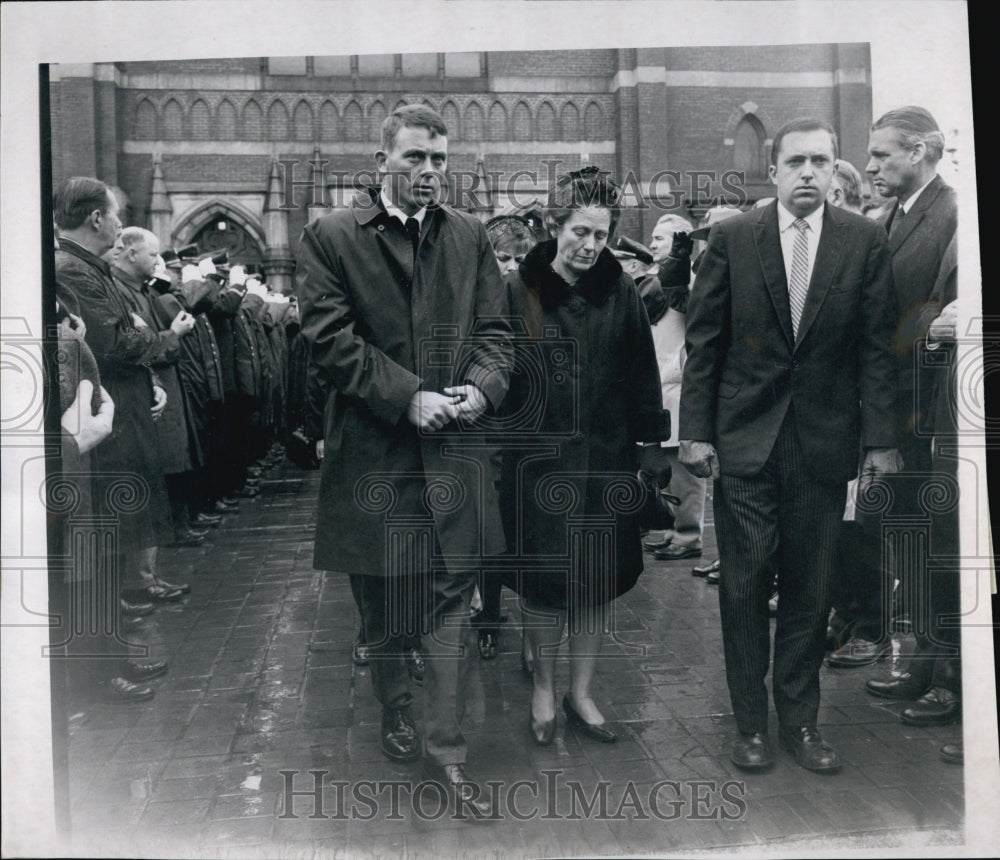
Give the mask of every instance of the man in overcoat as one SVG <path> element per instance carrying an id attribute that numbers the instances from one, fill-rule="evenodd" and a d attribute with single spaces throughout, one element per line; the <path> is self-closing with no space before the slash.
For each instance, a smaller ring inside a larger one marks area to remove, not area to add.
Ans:
<path id="1" fill-rule="evenodd" d="M 891 349 L 893 327 L 891 271 L 885 231 L 872 221 L 824 204 L 838 151 L 834 130 L 821 120 L 803 119 L 788 123 L 775 134 L 769 174 L 777 187 L 777 201 L 714 226 L 688 305 L 686 339 L 688 355 L 681 392 L 679 461 L 698 475 L 716 477 L 714 500 L 721 563 L 720 604 L 727 678 L 739 734 L 733 745 L 732 761 L 742 769 L 763 770 L 773 763 L 768 734 L 767 674 L 770 654 L 768 595 L 775 569 L 778 573 L 779 593 L 772 685 L 782 744 L 803 767 L 824 773 L 839 769 L 838 756 L 817 731 L 820 669 L 824 654 L 832 568 L 848 482 L 857 474 L 859 444 L 866 450 L 863 468 L 866 476 L 898 470 L 895 415 L 896 365 Z"/>
<path id="2" fill-rule="evenodd" d="M 466 744 L 461 729 L 463 659 L 458 658 L 467 639 L 469 609 L 481 557 L 503 552 L 504 541 L 489 464 L 491 452 L 481 444 L 463 445 L 476 418 L 499 405 L 507 389 L 511 347 L 504 289 L 485 228 L 475 219 L 439 202 L 447 156 L 447 129 L 438 113 L 420 105 L 396 109 L 383 125 L 381 146 L 375 157 L 382 185 L 360 192 L 350 207 L 323 217 L 306 227 L 299 246 L 298 283 L 302 330 L 314 360 L 329 381 L 314 567 L 358 576 L 375 692 L 383 707 L 381 750 L 392 760 L 413 760 L 420 756 L 420 740 L 410 716 L 411 694 L 405 660 L 405 622 L 413 618 L 413 600 L 425 604 L 424 753 L 428 772 L 466 805 L 480 792 L 465 774 Z M 479 815 L 489 806 L 478 800 Z"/>

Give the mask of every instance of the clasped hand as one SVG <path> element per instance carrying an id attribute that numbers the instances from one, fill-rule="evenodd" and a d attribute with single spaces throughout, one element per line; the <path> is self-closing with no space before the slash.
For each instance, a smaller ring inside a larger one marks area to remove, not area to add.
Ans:
<path id="1" fill-rule="evenodd" d="M 430 431 L 439 430 L 451 421 L 459 417 L 470 422 L 474 421 L 486 410 L 488 403 L 485 396 L 478 387 L 471 385 L 446 387 L 442 393 L 421 390 L 415 393 L 409 402 L 406 413 L 407 419 L 419 429 Z"/>

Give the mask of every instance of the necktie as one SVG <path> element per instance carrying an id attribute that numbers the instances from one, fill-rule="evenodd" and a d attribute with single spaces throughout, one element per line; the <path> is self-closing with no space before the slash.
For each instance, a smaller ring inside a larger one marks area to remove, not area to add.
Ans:
<path id="1" fill-rule="evenodd" d="M 405 226 L 411 241 L 415 261 L 417 252 L 420 239 L 420 225 L 416 218 L 407 218 Z"/>
<path id="2" fill-rule="evenodd" d="M 901 206 L 898 205 L 892 221 L 889 234 L 892 239 L 898 231 L 902 229 L 905 213 Z"/>
<path id="3" fill-rule="evenodd" d="M 809 225 L 805 220 L 800 218 L 792 222 L 796 232 L 793 249 L 791 272 L 788 288 L 793 333 L 793 337 L 797 337 L 797 332 L 805 302 L 809 280 L 808 262 L 809 248 L 807 232 Z"/>

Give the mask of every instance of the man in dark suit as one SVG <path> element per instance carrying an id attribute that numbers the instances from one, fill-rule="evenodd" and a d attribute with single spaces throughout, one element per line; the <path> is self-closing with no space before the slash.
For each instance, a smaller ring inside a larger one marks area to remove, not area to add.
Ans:
<path id="1" fill-rule="evenodd" d="M 819 670 L 823 660 L 833 562 L 848 482 L 857 474 L 858 449 L 864 446 L 864 479 L 899 469 L 895 421 L 896 362 L 892 354 L 892 279 L 885 231 L 868 219 L 824 205 L 837 157 L 837 136 L 826 122 L 804 118 L 787 123 L 774 137 L 770 175 L 777 188 L 776 202 L 713 226 L 688 306 L 686 339 L 687 353 L 680 404 L 680 462 L 697 476 L 716 478 L 714 500 L 721 564 L 720 603 L 727 677 L 739 734 L 731 750 L 734 764 L 748 770 L 764 770 L 774 762 L 768 738 L 768 702 L 765 684 L 770 652 L 768 597 L 774 571 L 778 573 L 779 597 L 774 649 L 773 691 L 782 744 L 803 767 L 823 773 L 839 769 L 839 758 L 818 732 Z"/>
<path id="2" fill-rule="evenodd" d="M 945 139 L 930 112 L 911 105 L 888 112 L 873 124 L 869 144 L 870 159 L 866 169 L 880 195 L 898 200 L 884 222 L 888 231 L 898 319 L 893 343 L 899 367 L 898 426 L 904 471 L 892 480 L 892 515 L 931 518 L 931 555 L 954 555 L 958 551 L 954 541 L 933 538 L 943 533 L 937 522 L 942 517 L 921 501 L 923 487 L 943 472 L 932 456 L 931 438 L 935 435 L 936 390 L 947 386 L 947 372 L 940 361 L 926 360 L 928 327 L 957 294 L 957 271 L 954 248 L 949 253 L 957 228 L 956 194 L 935 172 L 943 154 Z M 957 662 L 958 632 L 945 618 L 959 613 L 958 575 L 954 570 L 934 573 L 922 561 L 909 565 L 900 553 L 885 575 L 888 582 L 899 578 L 905 608 L 910 612 L 918 649 L 903 675 L 890 680 L 869 680 L 867 687 L 872 695 L 901 700 L 920 700 L 902 714 L 903 721 L 918 725 L 936 725 L 953 721 L 960 715 L 960 675 Z"/>

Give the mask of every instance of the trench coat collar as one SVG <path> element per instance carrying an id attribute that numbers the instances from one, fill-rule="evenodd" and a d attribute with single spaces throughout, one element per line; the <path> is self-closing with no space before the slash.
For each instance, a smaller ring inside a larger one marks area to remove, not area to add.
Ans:
<path id="1" fill-rule="evenodd" d="M 59 249 L 67 252 L 96 268 L 109 278 L 111 277 L 111 271 L 108 263 L 79 244 L 68 238 L 59 238 Z"/>
<path id="2" fill-rule="evenodd" d="M 575 286 L 571 286 L 551 268 L 551 262 L 555 257 L 557 241 L 553 239 L 537 244 L 527 255 L 519 268 L 519 273 L 528 287 L 538 291 L 543 308 L 550 312 L 577 294 L 597 308 L 605 303 L 613 291 L 623 273 L 621 265 L 607 248 L 603 249 L 592 267 L 580 277 Z"/>
<path id="3" fill-rule="evenodd" d="M 351 209 L 357 223 L 362 226 L 368 225 L 379 218 L 390 219 L 389 215 L 381 201 L 381 186 L 376 185 L 367 187 L 359 191 L 352 201 Z M 432 208 L 428 206 L 424 220 L 425 224 L 439 210 L 446 210 L 450 208 L 445 205 L 440 205 Z M 422 224 L 422 234 L 426 228 Z"/>

